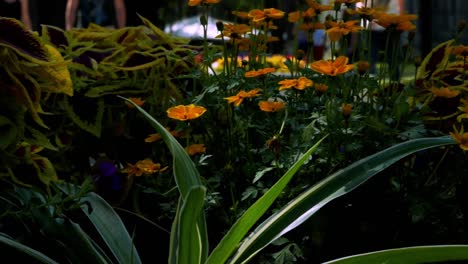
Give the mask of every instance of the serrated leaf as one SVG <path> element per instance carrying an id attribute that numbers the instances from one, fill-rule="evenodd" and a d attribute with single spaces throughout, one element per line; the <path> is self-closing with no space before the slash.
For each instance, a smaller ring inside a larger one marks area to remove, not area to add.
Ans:
<path id="1" fill-rule="evenodd" d="M 42 70 L 44 74 L 49 76 L 49 82 L 41 87 L 43 92 L 58 93 L 63 93 L 69 96 L 73 96 L 73 86 L 71 78 L 70 73 L 67 66 L 68 62 L 66 62 L 58 50 L 54 47 L 45 43 L 45 47 L 47 51 L 49 61 L 54 63 L 52 65 L 43 67 Z"/>
<path id="2" fill-rule="evenodd" d="M 53 165 L 48 158 L 36 155 L 33 155 L 31 159 L 33 165 L 40 180 L 40 181 L 46 185 L 50 185 L 51 182 L 56 182 L 58 181 L 58 177 L 55 169 Z"/>
<path id="3" fill-rule="evenodd" d="M 86 98 L 89 100 L 93 100 L 85 104 L 85 103 L 79 101 L 76 104 L 76 106 L 80 108 L 87 107 L 89 108 L 94 106 L 95 108 L 91 111 L 88 112 L 81 115 L 77 111 L 83 109 L 76 109 L 75 111 L 75 104 L 71 102 L 69 98 L 66 96 L 62 102 L 62 106 L 70 119 L 77 125 L 82 129 L 96 136 L 96 137 L 100 137 L 102 128 L 102 123 L 104 111 L 105 104 L 103 99 L 94 99 Z M 74 96 L 73 99 L 79 99 Z"/>
<path id="4" fill-rule="evenodd" d="M 23 26 L 21 22 L 15 19 L 11 18 L 4 17 L 0 17 L 0 45 L 15 50 L 21 56 L 28 59 L 32 60 L 36 62 L 47 62 L 48 58 L 47 53 L 39 38 L 30 31 Z"/>
<path id="5" fill-rule="evenodd" d="M 450 51 L 450 47 L 454 40 L 450 40 L 436 46 L 423 60 L 417 71 L 416 80 L 425 79 L 429 77 L 438 69 L 445 67 L 449 59 Z"/>
<path id="6" fill-rule="evenodd" d="M 29 126 L 26 126 L 25 141 L 32 145 L 36 145 L 42 147 L 52 150 L 57 151 L 58 149 L 54 146 L 52 144 L 46 135 L 45 135 L 40 131 Z"/>

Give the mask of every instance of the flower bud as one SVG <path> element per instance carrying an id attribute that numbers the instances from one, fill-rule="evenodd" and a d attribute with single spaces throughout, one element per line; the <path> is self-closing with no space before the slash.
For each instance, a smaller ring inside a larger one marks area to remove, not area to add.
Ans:
<path id="1" fill-rule="evenodd" d="M 316 92 L 320 95 L 324 93 L 328 90 L 328 86 L 326 84 L 320 83 L 315 83 L 314 87 Z"/>
<path id="2" fill-rule="evenodd" d="M 415 56 L 413 60 L 415 67 L 419 67 L 420 66 L 422 62 L 422 58 L 419 56 Z"/>
<path id="3" fill-rule="evenodd" d="M 200 17 L 200 21 L 201 25 L 206 26 L 207 26 L 208 23 L 207 18 L 205 15 L 201 15 Z"/>
<path id="4" fill-rule="evenodd" d="M 416 35 L 416 32 L 415 31 L 411 31 L 409 32 L 408 33 L 408 41 L 412 42 L 411 41 L 415 38 Z"/>
<path id="5" fill-rule="evenodd" d="M 216 24 L 217 30 L 221 32 L 224 30 L 224 25 L 222 21 L 217 21 Z"/>
<path id="6" fill-rule="evenodd" d="M 300 61 L 304 58 L 305 54 L 305 53 L 302 49 L 298 49 L 296 52 L 295 57 L 298 61 Z"/>
<path id="7" fill-rule="evenodd" d="M 342 114 L 346 120 L 347 119 L 348 119 L 351 114 L 352 110 L 352 105 L 347 103 L 343 103 L 341 109 Z"/>
<path id="8" fill-rule="evenodd" d="M 457 32 L 460 33 L 466 28 L 466 22 L 463 18 L 462 20 L 460 20 L 457 26 Z"/>
<path id="9" fill-rule="evenodd" d="M 370 65 L 368 61 L 359 61 L 357 64 L 357 69 L 358 73 L 362 76 L 363 75 L 367 72 L 370 67 Z"/>

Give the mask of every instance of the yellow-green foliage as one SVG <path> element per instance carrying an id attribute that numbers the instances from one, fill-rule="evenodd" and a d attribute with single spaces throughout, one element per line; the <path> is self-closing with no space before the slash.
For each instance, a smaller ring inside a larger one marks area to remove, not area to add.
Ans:
<path id="1" fill-rule="evenodd" d="M 0 148 L 7 153 L 14 153 L 25 146 L 44 147 L 50 150 L 58 150 L 50 143 L 49 138 L 58 138 L 59 131 L 70 130 L 74 126 L 97 137 L 101 136 L 102 125 L 108 102 L 115 95 L 129 95 L 158 98 L 158 104 L 165 105 L 171 97 L 181 98 L 184 94 L 174 77 L 190 73 L 195 65 L 193 58 L 199 47 L 189 45 L 187 40 L 169 36 L 142 17 L 142 26 L 111 29 L 92 24 L 87 28 L 81 28 L 67 31 L 51 26 L 43 25 L 41 34 L 27 30 L 20 21 L 10 18 L 0 17 L 0 60 L 2 64 L 0 71 L 0 94 L 9 103 L 4 103 L 0 113 L 0 124 L 3 128 L 0 137 Z M 50 181 L 57 180 L 57 176 L 50 161 L 38 154 L 18 156 L 13 155 L 14 159 L 5 159 L 2 154 L 0 162 L 7 169 L 0 174 L 14 177 L 14 167 L 23 162 L 33 165 L 41 182 L 47 185 Z M 65 115 L 66 124 L 46 123 L 44 115 Z M 33 122 L 28 121 L 25 115 L 29 115 Z M 88 112 L 82 112 L 85 107 Z"/>

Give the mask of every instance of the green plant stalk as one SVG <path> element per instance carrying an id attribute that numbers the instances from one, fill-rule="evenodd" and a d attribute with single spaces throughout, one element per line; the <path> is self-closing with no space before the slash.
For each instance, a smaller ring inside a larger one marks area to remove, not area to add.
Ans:
<path id="1" fill-rule="evenodd" d="M 314 47 L 313 35 L 315 30 L 313 28 L 312 30 L 308 30 L 307 36 L 308 42 L 307 40 L 308 45 L 308 49 L 306 59 L 306 66 L 313 62 L 314 60 L 314 51 L 313 47 Z M 299 67 L 299 62 L 298 61 L 298 65 Z M 298 70 L 300 68 L 298 67 L 297 67 Z"/>
<path id="2" fill-rule="evenodd" d="M 203 210 L 206 188 L 203 186 L 194 186 L 189 191 L 187 195 L 187 199 L 183 202 L 178 220 L 180 221 L 177 226 L 177 234 L 179 238 L 177 248 L 177 263 L 182 264 L 198 264 L 202 263 L 203 251 L 201 239 L 202 239 L 202 235 L 196 221 L 193 219 L 198 219 Z"/>
<path id="3" fill-rule="evenodd" d="M 143 115 L 157 131 L 159 133 L 171 152 L 173 157 L 173 172 L 175 180 L 181 196 L 177 213 L 171 231 L 171 236 L 170 257 L 174 256 L 173 252 L 178 252 L 179 246 L 187 241 L 181 242 L 179 235 L 182 236 L 179 232 L 175 232 L 175 230 L 179 230 L 181 223 L 186 223 L 187 219 L 179 219 L 184 215 L 181 211 L 188 198 L 190 191 L 194 188 L 198 188 L 203 185 L 199 173 L 190 157 L 185 150 L 179 143 L 162 125 L 143 109 L 128 99 L 120 96 L 117 96 L 133 105 L 139 111 L 143 114 Z M 200 259 L 202 264 L 208 256 L 208 236 L 206 226 L 205 215 L 203 211 L 201 211 L 196 219 L 188 219 L 192 222 L 196 222 L 196 225 L 190 230 L 197 229 L 197 240 L 192 240 L 191 247 L 196 247 L 200 249 Z M 188 210 L 197 210 L 199 204 L 193 204 L 189 202 L 187 203 L 192 205 L 193 209 L 185 209 Z"/>
<path id="4" fill-rule="evenodd" d="M 261 250 L 276 239 L 300 225 L 321 208 L 331 201 L 350 192 L 365 182 L 378 173 L 404 157 L 421 150 L 456 143 L 452 138 L 445 136 L 446 137 L 416 139 L 401 143 L 358 161 L 344 169 L 338 171 L 324 179 L 301 194 L 262 223 L 244 240 L 229 263 L 245 263 Z"/>
<path id="5" fill-rule="evenodd" d="M 228 59 L 229 58 L 228 53 L 227 47 L 224 36 L 223 31 L 219 31 L 221 32 L 221 38 L 223 46 L 223 55 L 224 59 L 223 63 L 224 67 L 224 71 L 226 76 L 230 76 L 230 67 Z"/>
<path id="6" fill-rule="evenodd" d="M 279 196 L 292 178 L 302 165 L 318 147 L 325 138 L 326 136 L 320 140 L 303 155 L 299 159 L 274 185 L 251 206 L 247 210 L 236 222 L 222 239 L 207 259 L 206 264 L 213 264 L 226 263 L 226 261 L 238 246 L 239 243 L 253 226 L 273 203 L 275 199 Z"/>
<path id="7" fill-rule="evenodd" d="M 413 41 L 410 41 L 408 44 L 408 49 L 406 50 L 402 65 L 401 69 L 401 73 L 399 77 L 398 82 L 401 82 L 401 79 L 405 72 L 408 61 L 411 56 L 409 55 L 413 53 Z"/>

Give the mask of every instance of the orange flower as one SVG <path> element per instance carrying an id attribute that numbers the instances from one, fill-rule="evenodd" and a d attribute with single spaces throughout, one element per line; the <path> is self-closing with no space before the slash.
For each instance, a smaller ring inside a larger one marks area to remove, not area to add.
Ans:
<path id="1" fill-rule="evenodd" d="M 322 60 L 314 62 L 310 65 L 311 69 L 315 71 L 326 75 L 333 76 L 334 76 L 345 73 L 353 69 L 354 65 L 350 64 L 346 64 L 348 63 L 348 58 L 344 56 L 339 56 L 339 57 L 334 60 L 336 61 L 326 60 Z"/>
<path id="2" fill-rule="evenodd" d="M 273 8 L 268 8 L 263 10 L 265 14 L 268 18 L 275 19 L 279 19 L 283 18 L 285 13 L 283 11 Z"/>
<path id="3" fill-rule="evenodd" d="M 283 90 L 292 88 L 296 86 L 297 82 L 297 80 L 295 79 L 285 79 L 283 80 L 278 82 L 279 86 L 280 84 L 279 90 Z"/>
<path id="4" fill-rule="evenodd" d="M 293 11 L 295 12 L 290 12 L 288 15 L 288 21 L 292 23 L 295 23 L 299 21 L 301 17 L 301 11 Z"/>
<path id="5" fill-rule="evenodd" d="M 315 9 L 313 8 L 308 8 L 307 10 L 303 12 L 299 11 L 291 12 L 288 14 L 288 21 L 294 23 L 299 21 L 302 16 L 303 20 L 304 21 L 309 21 L 313 18 L 317 16 L 317 13 Z"/>
<path id="6" fill-rule="evenodd" d="M 186 150 L 189 154 L 191 156 L 198 154 L 204 153 L 206 152 L 206 148 L 204 144 L 193 144 L 186 148 Z"/>
<path id="7" fill-rule="evenodd" d="M 198 118 L 206 112 L 206 108 L 192 104 L 188 105 L 181 105 L 175 106 L 170 108 L 166 111 L 169 118 L 176 119 L 176 120 L 185 121 L 194 119 Z"/>
<path id="8" fill-rule="evenodd" d="M 298 90 L 303 90 L 307 87 L 311 87 L 313 85 L 313 81 L 305 77 L 301 77 L 297 79 L 286 79 L 279 82 L 277 83 L 280 84 L 279 91 L 292 88 L 296 88 Z"/>
<path id="9" fill-rule="evenodd" d="M 429 89 L 436 97 L 453 98 L 459 95 L 460 93 L 460 91 L 449 89 L 451 88 L 446 87 L 438 89 L 439 88 L 432 87 L 434 88 Z"/>
<path id="10" fill-rule="evenodd" d="M 158 133 L 153 133 L 155 134 L 151 134 L 146 137 L 144 141 L 147 143 L 150 143 L 158 141 L 162 138 L 160 134 Z"/>
<path id="11" fill-rule="evenodd" d="M 360 17 L 361 18 L 369 21 L 373 19 L 373 15 L 377 12 L 376 9 L 368 7 L 361 7 L 355 10 L 351 10 L 350 13 L 351 15 L 358 14 Z"/>
<path id="12" fill-rule="evenodd" d="M 300 25 L 300 29 L 304 31 L 313 31 L 317 29 L 325 29 L 325 24 L 316 22 L 316 23 L 311 22 L 309 23 L 303 23 Z"/>
<path id="13" fill-rule="evenodd" d="M 331 28 L 330 28 L 326 31 L 330 39 L 330 41 L 334 42 L 339 40 L 343 35 L 347 35 L 351 32 L 357 32 L 359 31 L 363 28 L 357 24 L 359 24 L 359 20 L 352 20 L 345 22 L 342 21 L 336 22 L 329 20 L 328 22 Z"/>
<path id="14" fill-rule="evenodd" d="M 462 127 L 460 133 L 454 125 L 454 132 L 450 132 L 450 134 L 455 141 L 459 144 L 460 148 L 461 148 L 466 151 L 467 149 L 468 151 L 468 132 L 464 133 L 464 129 L 462 125 Z"/>
<path id="15" fill-rule="evenodd" d="M 316 1 L 314 0 L 306 0 L 307 3 L 309 7 L 314 9 L 317 14 L 322 12 L 325 11 L 333 10 L 333 7 L 331 6 L 326 5 L 322 5 Z"/>
<path id="16" fill-rule="evenodd" d="M 279 101 L 260 101 L 259 104 L 260 109 L 265 112 L 276 112 L 282 110 L 285 106 L 285 104 L 283 102 Z"/>
<path id="17" fill-rule="evenodd" d="M 249 18 L 249 17 L 247 12 L 239 11 L 232 11 L 232 14 L 242 19 L 244 19 L 248 20 Z"/>
<path id="18" fill-rule="evenodd" d="M 468 57 L 468 46 L 463 45 L 459 45 L 451 48 L 451 53 L 459 57 L 463 58 Z"/>
<path id="19" fill-rule="evenodd" d="M 136 167 L 136 166 L 129 163 L 128 162 L 126 166 L 122 171 L 122 173 L 127 173 L 128 176 L 142 176 L 143 172 Z"/>
<path id="20" fill-rule="evenodd" d="M 351 114 L 352 109 L 352 105 L 351 104 L 343 103 L 341 107 L 341 111 L 342 113 L 345 118 L 349 117 Z"/>
<path id="21" fill-rule="evenodd" d="M 128 174 L 128 176 L 142 176 L 143 174 L 147 175 L 165 171 L 168 167 L 167 166 L 162 168 L 161 169 L 161 164 L 157 163 L 155 163 L 150 159 L 145 159 L 137 162 L 135 165 L 128 163 L 127 164 L 126 168 L 125 168 L 121 171 Z"/>
<path id="22" fill-rule="evenodd" d="M 328 86 L 326 84 L 320 83 L 316 83 L 314 86 L 315 90 L 320 93 L 324 93 L 328 90 Z"/>
<path id="23" fill-rule="evenodd" d="M 243 90 L 242 90 L 236 94 L 236 95 L 224 98 L 225 99 L 227 100 L 229 104 L 233 102 L 236 107 L 238 106 L 242 103 L 245 98 L 250 98 L 255 97 L 260 95 L 258 93 L 262 90 L 260 89 L 254 89 L 252 90 L 247 92 Z"/>
<path id="24" fill-rule="evenodd" d="M 362 0 L 335 0 L 335 3 L 344 4 L 348 5 L 360 2 L 362 2 Z"/>
<path id="25" fill-rule="evenodd" d="M 159 133 L 156 133 L 148 135 L 148 137 L 143 140 L 147 143 L 150 143 L 155 142 L 161 140 L 162 137 L 161 136 Z M 166 130 L 170 132 L 172 136 L 177 137 L 180 135 L 179 131 L 171 131 L 169 127 L 166 127 Z"/>
<path id="26" fill-rule="evenodd" d="M 167 169 L 167 167 L 163 168 L 161 168 L 161 164 L 157 163 L 154 163 L 152 160 L 148 159 L 143 159 L 145 160 L 141 160 L 136 163 L 135 166 L 143 172 L 143 174 L 151 174 Z"/>
<path id="27" fill-rule="evenodd" d="M 280 10 L 273 8 L 267 8 L 269 9 L 264 9 L 263 11 L 259 9 L 254 9 L 249 12 L 248 15 L 252 20 L 254 22 L 259 22 L 264 20 L 268 18 L 271 19 L 279 19 L 283 17 L 284 17 L 284 12 Z"/>
<path id="28" fill-rule="evenodd" d="M 370 67 L 370 63 L 368 61 L 364 61 L 362 60 L 357 62 L 357 70 L 360 75 L 364 75 L 368 70 Z"/>
<path id="29" fill-rule="evenodd" d="M 458 122 L 462 122 L 462 119 L 464 119 L 468 118 L 468 99 L 461 99 L 460 101 L 462 105 L 457 108 L 463 112 L 463 113 L 457 116 L 457 120 Z"/>
<path id="30" fill-rule="evenodd" d="M 309 87 L 313 86 L 313 81 L 305 77 L 301 77 L 297 80 L 297 84 L 295 88 L 299 90 L 303 90 L 307 87 Z"/>
<path id="31" fill-rule="evenodd" d="M 188 5 L 191 6 L 206 5 L 211 4 L 215 4 L 220 2 L 222 0 L 189 0 Z"/>
<path id="32" fill-rule="evenodd" d="M 410 22 L 417 19 L 417 15 L 407 14 L 397 15 L 399 14 L 388 14 L 381 12 L 376 14 L 375 13 L 376 23 L 383 27 L 387 29 L 395 29 L 398 31 L 414 31 L 416 28 L 416 26 Z"/>
<path id="33" fill-rule="evenodd" d="M 131 98 L 127 98 L 130 100 L 138 106 L 142 107 L 141 106 L 146 102 L 139 97 L 138 98 L 134 97 L 129 97 Z M 135 108 L 134 105 L 128 102 L 125 102 L 128 107 L 131 108 Z"/>
<path id="34" fill-rule="evenodd" d="M 239 39 L 246 33 L 251 31 L 251 27 L 245 24 L 224 24 L 224 28 L 223 33 L 221 36 L 221 34 L 215 37 L 218 38 L 219 38 L 223 35 L 224 36 L 231 37 L 229 38 Z"/>
<path id="35" fill-rule="evenodd" d="M 276 70 L 275 68 L 269 67 L 271 68 L 266 68 L 255 71 L 256 70 L 249 71 L 245 73 L 245 77 L 247 78 L 256 77 L 268 74 L 269 73 L 275 72 Z"/>

